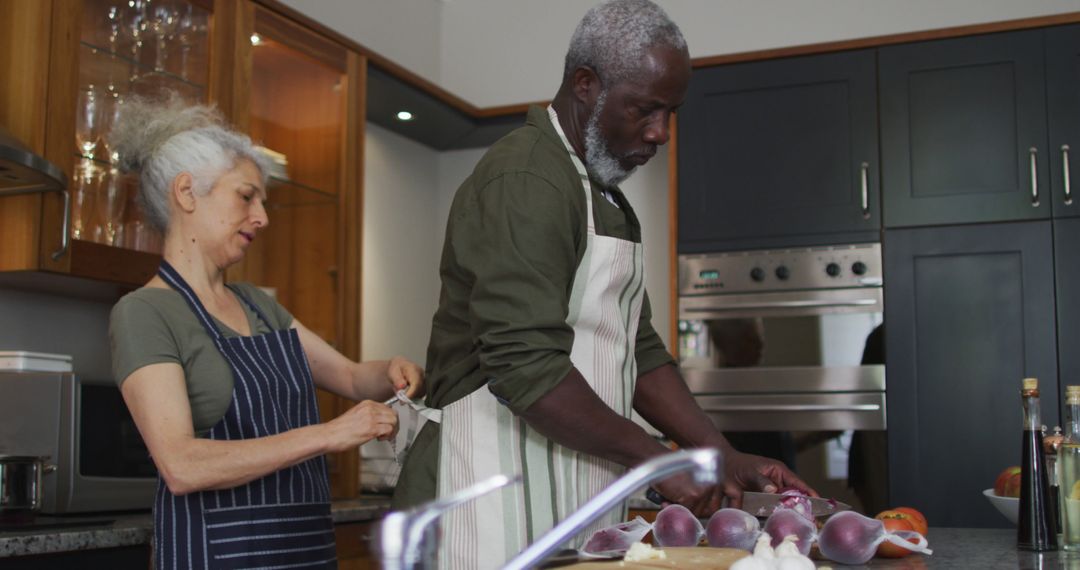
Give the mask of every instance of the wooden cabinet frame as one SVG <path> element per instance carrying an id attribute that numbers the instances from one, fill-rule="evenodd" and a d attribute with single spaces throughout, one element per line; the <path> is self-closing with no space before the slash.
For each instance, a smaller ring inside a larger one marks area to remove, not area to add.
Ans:
<path id="1" fill-rule="evenodd" d="M 208 97 L 239 130 L 249 132 L 252 67 L 251 33 L 267 33 L 288 46 L 343 72 L 345 93 L 337 200 L 338 229 L 333 280 L 338 294 L 332 342 L 349 359 L 360 360 L 362 198 L 367 56 L 271 9 L 248 0 L 192 0 L 196 4 L 211 11 Z M 18 139 L 70 175 L 75 166 L 74 141 L 83 0 L 0 0 L 0 49 L 12 56 L 0 59 L 0 77 L 11 78 L 0 92 L 0 122 Z M 71 276 L 120 285 L 120 291 L 136 288 L 153 276 L 160 259 L 158 255 L 72 239 L 70 251 L 55 261 L 49 255 L 60 247 L 64 203 L 59 194 L 4 197 L 0 205 L 0 272 L 30 272 Z M 359 453 L 355 450 L 332 457 L 331 487 L 334 498 L 355 497 L 359 489 Z M 354 404 L 348 400 L 323 395 L 323 420 L 338 416 Z M 230 279 L 260 280 L 260 263 L 248 263 L 230 272 Z M 65 290 L 77 292 L 88 283 L 80 279 Z M 87 287 L 100 296 L 101 288 Z"/>

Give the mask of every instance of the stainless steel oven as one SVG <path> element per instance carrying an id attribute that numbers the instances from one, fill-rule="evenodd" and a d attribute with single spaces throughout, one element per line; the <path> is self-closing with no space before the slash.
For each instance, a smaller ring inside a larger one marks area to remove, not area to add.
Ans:
<path id="1" fill-rule="evenodd" d="M 683 374 L 698 403 L 737 447 L 783 460 L 821 491 L 854 500 L 847 490 L 849 475 L 857 481 L 869 477 L 883 491 L 884 464 L 883 435 L 886 424 L 886 383 L 883 350 L 883 297 L 881 251 L 879 243 L 687 255 L 679 256 L 678 355 Z M 866 464 L 869 446 L 874 465 Z M 856 457 L 848 454 L 854 444 Z"/>

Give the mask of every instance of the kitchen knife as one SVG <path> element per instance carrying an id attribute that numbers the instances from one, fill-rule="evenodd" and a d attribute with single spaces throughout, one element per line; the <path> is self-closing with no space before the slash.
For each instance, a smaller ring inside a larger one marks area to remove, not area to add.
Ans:
<path id="1" fill-rule="evenodd" d="M 766 518 L 785 500 L 791 501 L 792 496 L 769 493 L 753 492 L 748 491 L 743 493 L 742 510 L 760 518 Z M 798 501 L 804 499 L 810 502 L 811 512 L 814 517 L 822 517 L 829 516 L 836 513 L 853 509 L 850 505 L 835 500 L 816 497 L 797 497 Z"/>
<path id="2" fill-rule="evenodd" d="M 791 500 L 789 495 L 745 491 L 743 495 L 742 510 L 760 518 L 767 518 L 784 499 Z M 816 517 L 828 516 L 842 511 L 851 510 L 851 506 L 845 503 L 829 499 L 813 497 L 801 497 L 810 502 L 812 515 Z M 650 487 L 646 491 L 646 498 L 657 505 L 671 502 Z"/>
<path id="3" fill-rule="evenodd" d="M 564 549 L 547 558 L 542 562 L 540 567 L 545 569 L 551 568 L 584 562 L 601 562 L 606 560 L 615 561 L 622 560 L 625 555 L 625 550 L 618 550 L 595 553 L 587 553 L 574 549 Z"/>

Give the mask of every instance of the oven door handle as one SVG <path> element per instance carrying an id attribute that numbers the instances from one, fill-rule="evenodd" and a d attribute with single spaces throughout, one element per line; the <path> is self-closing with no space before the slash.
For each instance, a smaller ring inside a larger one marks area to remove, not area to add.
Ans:
<path id="1" fill-rule="evenodd" d="M 874 412 L 882 410 L 879 404 L 854 404 L 846 405 L 824 404 L 794 404 L 790 405 L 768 404 L 735 404 L 733 405 L 719 405 L 703 407 L 703 411 L 710 412 Z"/>
<path id="2" fill-rule="evenodd" d="M 683 312 L 692 313 L 719 312 L 730 311 L 740 311 L 750 309 L 773 309 L 825 307 L 868 306 L 876 305 L 879 301 L 872 299 L 836 300 L 812 300 L 790 301 L 779 301 L 760 303 L 746 303 L 709 307 L 686 307 Z"/>

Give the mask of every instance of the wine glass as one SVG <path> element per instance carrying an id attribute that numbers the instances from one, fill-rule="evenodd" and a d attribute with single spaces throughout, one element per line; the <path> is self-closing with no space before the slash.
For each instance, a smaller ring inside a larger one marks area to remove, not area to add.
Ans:
<path id="1" fill-rule="evenodd" d="M 127 201 L 125 181 L 117 168 L 113 168 L 103 169 L 96 204 L 99 212 L 100 225 L 102 229 L 102 241 L 108 245 L 115 246 L 120 244 L 123 236 L 122 231 L 123 215 Z"/>
<path id="2" fill-rule="evenodd" d="M 167 40 L 171 39 L 179 21 L 179 15 L 177 10 L 165 0 L 146 0 L 146 26 L 154 36 L 156 41 L 154 70 L 159 72 L 164 71 L 167 54 Z"/>
<path id="3" fill-rule="evenodd" d="M 107 132 L 116 124 L 125 98 L 119 92 L 114 89 L 108 89 L 102 96 L 102 131 Z M 115 167 L 119 158 L 117 152 L 112 147 L 108 138 L 103 136 L 102 141 L 108 162 Z"/>
<path id="4" fill-rule="evenodd" d="M 71 211 L 71 234 L 74 239 L 91 240 L 96 241 L 98 228 L 94 222 L 97 173 L 98 168 L 91 160 L 84 158 L 76 166 L 74 174 L 75 189 L 72 196 Z"/>
<path id="5" fill-rule="evenodd" d="M 131 58 L 136 62 L 140 62 L 144 40 L 148 26 L 147 20 L 148 0 L 128 0 L 125 7 L 122 8 L 123 12 L 123 30 L 126 36 L 131 40 L 130 53 Z"/>
<path id="6" fill-rule="evenodd" d="M 96 148 L 100 141 L 102 130 L 102 123 L 103 114 L 101 93 L 91 84 L 79 91 L 76 121 L 76 145 L 79 154 L 89 159 L 93 159 Z"/>
<path id="7" fill-rule="evenodd" d="M 206 30 L 204 19 L 197 12 L 192 5 L 186 2 L 180 2 L 177 7 L 177 18 L 175 39 L 179 48 L 177 67 L 179 76 L 186 80 L 190 79 L 189 60 L 191 50 L 198 42 L 201 36 Z"/>

